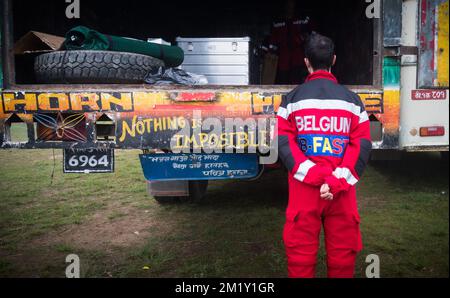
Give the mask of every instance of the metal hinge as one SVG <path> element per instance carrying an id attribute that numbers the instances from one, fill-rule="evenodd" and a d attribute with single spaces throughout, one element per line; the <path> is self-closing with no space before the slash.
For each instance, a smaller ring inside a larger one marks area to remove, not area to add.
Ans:
<path id="1" fill-rule="evenodd" d="M 385 47 L 384 50 L 384 56 L 390 56 L 397 57 L 407 55 L 418 55 L 418 47 L 414 46 L 397 46 L 393 47 Z"/>

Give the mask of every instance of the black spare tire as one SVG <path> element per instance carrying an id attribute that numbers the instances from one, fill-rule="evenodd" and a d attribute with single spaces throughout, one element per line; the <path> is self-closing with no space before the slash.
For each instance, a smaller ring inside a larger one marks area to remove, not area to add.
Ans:
<path id="1" fill-rule="evenodd" d="M 139 54 L 124 52 L 105 51 L 77 50 L 71 50 L 69 51 L 57 51 L 44 54 L 37 56 L 35 60 L 34 67 L 36 79 L 40 83 L 96 83 L 100 84 L 115 83 L 143 83 L 146 74 L 150 71 L 164 66 L 164 62 L 156 58 Z"/>

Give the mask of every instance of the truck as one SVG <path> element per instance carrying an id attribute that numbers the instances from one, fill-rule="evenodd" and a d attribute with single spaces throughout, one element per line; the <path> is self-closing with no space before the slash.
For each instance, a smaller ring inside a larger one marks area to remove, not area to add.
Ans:
<path id="1" fill-rule="evenodd" d="M 282 14 L 280 1 L 229 1 L 217 3 L 168 1 L 146 5 L 138 1 L 94 1 L 43 1 L 4 0 L 1 7 L 0 142 L 1 149 L 61 149 L 64 153 L 63 168 L 65 172 L 109 172 L 114 170 L 114 149 L 142 149 L 140 157 L 149 192 L 161 203 L 188 198 L 199 201 L 205 194 L 208 181 L 219 179 L 254 179 L 277 164 L 276 151 L 276 113 L 283 95 L 293 89 L 295 85 L 262 84 L 257 67 L 248 66 L 249 84 L 212 84 L 196 86 L 97 81 L 84 83 L 64 82 L 65 69 L 55 74 L 58 83 L 41 83 L 33 77 L 33 61 L 46 51 L 17 52 L 18 39 L 33 30 L 27 41 L 48 50 L 53 42 L 43 32 L 61 36 L 74 25 L 85 24 L 104 32 L 141 39 L 156 37 L 174 41 L 180 36 L 196 38 L 213 37 L 249 37 L 251 47 L 245 54 L 258 58 L 257 46 L 270 27 L 276 14 Z M 370 120 L 373 147 L 375 152 L 433 151 L 449 153 L 449 47 L 448 0 L 360 0 L 315 2 L 298 0 L 298 9 L 315 19 L 320 33 L 331 37 L 336 43 L 337 62 L 333 70 L 339 81 L 358 94 L 364 103 Z M 68 5 L 81 5 L 81 18 L 67 15 Z M 73 57 L 73 61 L 90 59 L 87 52 Z M 25 138 L 20 140 L 15 136 L 20 126 Z M 235 52 L 239 44 L 235 42 L 231 44 Z M 91 62 L 96 60 L 94 52 Z"/>

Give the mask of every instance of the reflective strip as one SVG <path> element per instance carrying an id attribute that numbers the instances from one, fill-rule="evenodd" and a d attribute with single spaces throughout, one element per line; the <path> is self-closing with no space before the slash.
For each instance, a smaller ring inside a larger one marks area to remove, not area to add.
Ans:
<path id="1" fill-rule="evenodd" d="M 288 112 L 286 108 L 280 107 L 278 109 L 277 116 L 281 117 L 287 120 L 288 116 Z"/>
<path id="2" fill-rule="evenodd" d="M 358 182 L 358 178 L 357 180 L 352 174 L 351 171 L 347 168 L 336 168 L 334 172 L 333 173 L 334 176 L 339 179 L 344 178 L 347 182 L 349 184 L 353 186 L 354 185 Z"/>
<path id="3" fill-rule="evenodd" d="M 359 117 L 360 119 L 360 123 L 364 122 L 367 116 L 368 121 L 367 113 L 364 111 L 361 112 L 361 107 L 352 103 L 344 101 L 345 100 L 331 99 L 322 100 L 316 99 L 306 99 L 308 100 L 303 100 L 293 103 L 289 103 L 286 108 L 278 108 L 281 109 L 285 109 L 286 111 L 285 113 L 283 110 L 281 115 L 279 114 L 280 117 L 287 119 L 291 113 L 304 109 L 322 109 L 320 110 L 334 109 L 347 111 Z"/>
<path id="4" fill-rule="evenodd" d="M 279 28 L 280 27 L 285 26 L 285 22 L 282 22 L 278 23 L 273 23 L 273 25 L 275 28 Z"/>
<path id="5" fill-rule="evenodd" d="M 360 124 L 364 122 L 369 120 L 369 119 L 368 115 L 366 111 L 363 111 L 360 115 L 359 125 Z"/>
<path id="6" fill-rule="evenodd" d="M 295 175 L 294 174 L 294 178 L 302 182 L 303 182 L 310 168 L 312 168 L 315 164 L 315 163 L 309 160 L 306 160 L 302 163 L 301 163 Z"/>

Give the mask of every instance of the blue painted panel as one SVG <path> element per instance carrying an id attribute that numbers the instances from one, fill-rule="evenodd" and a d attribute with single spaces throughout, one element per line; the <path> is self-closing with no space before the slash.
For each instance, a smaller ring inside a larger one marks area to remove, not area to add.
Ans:
<path id="1" fill-rule="evenodd" d="M 298 143 L 300 148 L 306 156 L 330 156 L 335 157 L 342 158 L 345 152 L 346 147 L 349 140 L 348 136 L 331 135 L 309 134 L 300 134 L 297 138 Z"/>
<path id="2" fill-rule="evenodd" d="M 229 179 L 240 179 L 256 177 L 259 171 L 258 156 L 255 154 L 229 154 L 225 153 L 213 154 L 183 154 L 168 153 L 164 154 L 141 154 L 140 159 L 145 178 L 148 180 L 206 180 Z"/>

